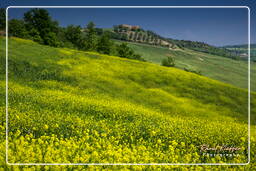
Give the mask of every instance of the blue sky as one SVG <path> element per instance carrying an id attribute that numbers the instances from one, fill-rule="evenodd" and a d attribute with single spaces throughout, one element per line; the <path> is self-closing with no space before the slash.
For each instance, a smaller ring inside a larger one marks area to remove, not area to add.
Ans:
<path id="1" fill-rule="evenodd" d="M 84 27 L 88 21 L 94 21 L 98 27 L 111 27 L 116 24 L 127 23 L 125 24 L 139 25 L 145 29 L 151 30 L 165 37 L 206 42 L 207 43 L 218 46 L 234 44 L 243 44 L 248 42 L 247 38 L 248 30 L 248 23 L 247 19 L 248 15 L 248 11 L 246 8 L 234 9 L 175 9 L 170 9 L 49 9 L 48 11 L 55 20 L 58 20 L 61 26 L 65 26 L 71 24 L 80 25 Z M 1 7 L 13 5 L 21 6 L 19 5 L 59 5 L 63 6 L 70 5 L 145 5 L 143 6 L 152 5 L 170 5 L 168 6 L 177 5 L 181 6 L 186 5 L 233 5 L 231 6 L 243 5 L 250 6 L 252 15 L 251 18 L 252 24 L 251 28 L 252 32 L 252 42 L 255 42 L 254 36 L 256 16 L 256 3 L 253 5 L 253 1 L 241 0 L 219 0 L 190 1 L 186 0 L 154 1 L 106 1 L 83 1 L 75 0 L 71 1 L 61 0 L 50 0 L 52 1 L 45 0 L 29 1 L 31 0 L 21 1 L 13 0 L 11 1 L 2 1 Z M 11 18 L 21 18 L 27 9 L 10 9 L 9 14 Z"/>

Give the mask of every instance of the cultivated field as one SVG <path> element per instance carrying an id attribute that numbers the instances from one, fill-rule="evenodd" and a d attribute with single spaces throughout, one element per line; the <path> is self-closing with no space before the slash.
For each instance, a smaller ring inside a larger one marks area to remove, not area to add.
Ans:
<path id="1" fill-rule="evenodd" d="M 161 64 L 161 61 L 169 55 L 175 59 L 176 67 L 181 69 L 185 68 L 194 71 L 201 72 L 201 74 L 210 78 L 217 80 L 234 85 L 238 87 L 244 88 L 248 88 L 248 61 L 234 60 L 228 58 L 195 51 L 187 49 L 183 50 L 179 49 L 180 50 L 170 50 L 166 48 L 129 42 L 129 46 L 133 48 L 137 52 L 139 52 L 145 60 L 158 64 Z M 256 66 L 255 62 L 251 62 L 251 68 L 252 78 L 255 77 L 256 70 Z M 256 79 L 251 79 L 251 90 L 256 91 Z"/>
<path id="2" fill-rule="evenodd" d="M 223 83 L 209 78 L 175 68 L 168 68 L 151 63 L 104 55 L 93 52 L 86 52 L 68 49 L 56 48 L 40 45 L 29 40 L 10 38 L 9 44 L 9 163 L 16 163 L 243 163 L 247 163 L 248 126 L 247 122 L 248 110 L 247 97 L 248 93 L 246 89 L 238 88 L 230 84 Z M 0 92 L 1 96 L 0 107 L 1 114 L 0 155 L 1 169 L 22 169 L 18 166 L 7 166 L 4 161 L 5 156 L 5 71 L 2 67 L 0 73 Z M 200 151 L 200 147 L 204 144 L 212 147 L 227 145 L 241 148 L 234 157 L 204 156 Z M 89 169 L 123 169 L 128 168 L 136 170 L 148 168 L 150 166 L 90 166 Z M 237 169 L 255 169 L 255 161 L 251 165 L 243 166 L 226 166 L 214 167 L 218 169 L 230 168 Z M 252 93 L 252 123 L 255 123 L 256 103 L 256 93 Z M 59 170 L 66 168 L 80 170 L 88 168 L 83 166 L 55 166 L 50 169 Z M 213 66 L 217 61 L 214 56 L 203 56 L 198 56 Z M 251 138 L 251 161 L 255 160 L 255 139 Z M 206 169 L 210 166 L 189 166 L 182 169 Z M 51 167 L 35 166 L 25 167 L 32 170 L 48 169 Z M 240 75 L 245 69 L 245 64 L 234 61 L 233 66 L 241 65 L 242 71 L 235 75 Z M 172 52 L 168 51 L 168 55 L 176 55 L 181 53 L 194 54 L 190 51 L 180 52 Z M 5 65 L 5 56 L 1 54 L 1 65 Z M 174 168 L 179 166 L 162 166 L 162 168 Z M 182 60 L 177 59 L 178 65 L 182 66 Z M 191 61 L 196 61 L 196 57 L 192 54 Z M 228 70 L 221 75 L 231 74 Z M 6 41 L 1 37 L 1 44 Z M 161 53 L 154 52 L 161 57 Z M 3 46 L 0 51 L 5 51 Z M 255 124 L 251 128 L 255 130 Z M 255 131 L 251 134 L 255 136 Z M 224 61 L 229 59 L 223 58 Z M 156 168 L 160 166 L 152 166 Z"/>

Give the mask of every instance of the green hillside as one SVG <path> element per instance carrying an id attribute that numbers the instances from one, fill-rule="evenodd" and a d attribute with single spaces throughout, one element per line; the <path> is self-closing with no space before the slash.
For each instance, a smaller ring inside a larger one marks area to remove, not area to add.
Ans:
<path id="1" fill-rule="evenodd" d="M 229 46 L 224 46 L 223 48 L 227 49 L 241 56 L 242 59 L 247 60 L 248 60 L 247 53 L 248 55 L 248 45 L 235 45 L 231 46 L 231 45 Z M 251 61 L 252 61 L 256 62 L 256 44 L 251 44 L 250 49 L 250 55 Z"/>
<path id="2" fill-rule="evenodd" d="M 189 49 L 200 52 L 204 52 L 210 54 L 231 58 L 239 58 L 236 54 L 229 50 L 225 48 L 221 48 L 213 46 L 203 42 L 192 41 L 188 40 L 179 40 L 168 38 L 161 36 L 153 31 L 147 30 L 145 30 L 139 26 L 135 26 L 124 24 L 120 24 L 122 25 L 116 25 L 111 29 L 106 29 L 96 28 L 99 30 L 103 30 L 98 33 L 103 33 L 103 31 L 107 31 L 111 36 L 114 39 L 133 42 L 142 43 L 150 45 L 154 45 L 162 47 L 167 47 L 171 49 L 185 49 L 183 48 Z"/>
<path id="3" fill-rule="evenodd" d="M 87 52 L 61 48 L 55 48 L 38 44 L 28 40 L 13 38 L 9 40 L 9 132 L 9 163 L 136 163 L 247 163 L 247 91 L 243 89 L 175 68 L 167 68 L 156 64 L 100 54 L 93 52 Z M 241 148 L 234 157 L 204 156 L 200 151 L 200 147 L 203 143 L 212 147 L 223 145 Z M 0 104 L 1 118 L 1 127 L 0 164 L 3 170 L 9 168 L 4 164 L 5 152 L 5 122 L 5 98 L 1 98 Z M 4 78 L 5 70 L 1 67 L 0 74 L 0 89 L 1 97 L 5 97 L 5 82 Z M 251 139 L 251 154 L 255 154 L 255 139 Z M 237 166 L 237 168 L 251 169 L 255 168 L 255 162 L 253 165 Z M 251 110 L 253 114 L 251 120 L 255 123 L 255 115 L 256 109 L 253 105 Z M 202 55 L 203 59 L 213 63 L 216 61 Z M 256 94 L 252 93 L 252 103 L 256 104 Z M 5 57 L 1 54 L 1 65 L 5 64 Z M 191 166 L 199 169 L 208 166 Z M 142 169 L 148 166 L 138 166 L 137 169 Z M 193 53 L 190 51 L 180 52 L 176 53 Z M 55 167 L 60 170 L 64 168 L 60 166 Z M 219 168 L 226 168 L 229 166 L 220 166 Z M 180 59 L 180 66 L 184 65 Z M 5 51 L 2 45 L 0 50 Z M 84 167 L 75 167 L 79 170 Z M 5 39 L 1 38 L 1 44 Z M 166 169 L 172 167 L 167 165 Z M 35 170 L 41 167 L 34 167 Z M 152 61 L 157 59 L 152 57 Z"/>
<path id="4" fill-rule="evenodd" d="M 199 72 L 203 75 L 211 78 L 217 80 L 234 85 L 238 87 L 244 88 L 248 88 L 248 65 L 247 61 L 235 60 L 205 53 L 195 51 L 187 49 L 181 50 L 170 50 L 167 48 L 129 42 L 129 46 L 134 49 L 137 53 L 141 54 L 143 58 L 149 61 L 157 64 L 161 64 L 161 61 L 169 56 L 174 58 L 176 63 L 175 67 L 182 69 L 186 68 L 190 70 Z M 251 64 L 251 78 L 255 76 L 252 74 L 256 73 L 256 66 L 253 61 Z M 251 90 L 256 91 L 256 79 L 251 79 L 251 86 Z"/>

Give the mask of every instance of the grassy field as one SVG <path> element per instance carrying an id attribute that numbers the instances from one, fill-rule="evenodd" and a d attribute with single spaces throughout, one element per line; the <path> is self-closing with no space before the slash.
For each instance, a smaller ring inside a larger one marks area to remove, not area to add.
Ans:
<path id="1" fill-rule="evenodd" d="M 242 61 L 234 60 L 227 58 L 213 55 L 199 52 L 187 49 L 183 50 L 170 50 L 167 48 L 153 46 L 149 45 L 134 43 L 129 42 L 129 46 L 133 48 L 137 52 L 142 55 L 142 57 L 148 61 L 158 64 L 161 64 L 161 61 L 168 56 L 170 56 L 174 58 L 176 62 L 176 67 L 182 69 L 186 68 L 187 69 L 195 71 L 200 71 L 202 75 L 209 77 L 213 79 L 217 80 L 234 85 L 238 87 L 244 88 L 248 88 L 248 64 L 246 61 Z M 256 78 L 251 81 L 251 90 L 256 91 Z M 256 66 L 255 62 L 252 62 L 251 67 L 251 73 L 256 73 Z"/>
<path id="2" fill-rule="evenodd" d="M 9 41 L 9 157 L 9 163 L 129 163 L 247 163 L 247 137 L 248 133 L 247 126 L 247 91 L 243 89 L 202 76 L 174 68 L 163 67 L 153 63 L 136 61 L 112 56 L 103 55 L 93 52 L 85 52 L 67 49 L 56 48 L 40 45 L 31 41 L 11 37 Z M 0 93 L 2 98 L 0 102 L 1 122 L 0 167 L 5 170 L 10 169 L 22 169 L 18 166 L 8 166 L 4 163 L 5 153 L 5 82 L 4 78 L 5 70 L 1 67 L 0 74 Z M 27 166 L 26 169 L 36 170 L 45 169 L 61 170 L 65 168 L 78 170 L 87 169 L 132 169 L 136 170 L 157 168 L 159 166 L 89 166 L 44 166 Z M 229 145 L 241 148 L 234 157 L 204 156 L 200 151 L 200 147 L 204 144 L 214 147 L 221 145 Z M 219 166 L 214 169 L 255 169 L 255 163 L 245 166 Z M 251 139 L 251 160 L 255 160 L 255 139 Z M 183 169 L 210 169 L 210 166 L 184 166 Z M 252 104 L 252 122 L 255 123 L 256 107 Z M 256 104 L 256 94 L 252 93 L 252 103 Z M 162 169 L 176 168 L 179 166 L 161 166 Z M 5 64 L 5 56 L 0 56 L 1 65 Z M 1 47 L 0 51 L 4 51 L 4 47 Z M 255 131 L 255 124 L 251 127 Z M 1 44 L 5 40 L 1 38 Z"/>
<path id="3" fill-rule="evenodd" d="M 227 49 L 228 49 L 235 52 L 240 54 L 244 53 L 248 53 L 248 48 L 246 47 L 227 47 Z M 252 47 L 251 45 L 250 52 L 251 57 L 250 55 L 250 57 L 252 61 L 256 62 L 256 47 L 254 44 Z M 248 58 L 246 57 L 244 57 L 244 60 L 248 60 Z"/>

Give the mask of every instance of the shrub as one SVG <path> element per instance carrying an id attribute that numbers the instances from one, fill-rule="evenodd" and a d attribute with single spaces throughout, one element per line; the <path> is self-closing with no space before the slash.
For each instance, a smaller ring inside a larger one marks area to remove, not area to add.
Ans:
<path id="1" fill-rule="evenodd" d="M 59 42 L 55 33 L 51 32 L 49 34 L 48 32 L 45 36 L 44 40 L 44 44 L 49 45 L 55 47 L 59 47 L 60 46 L 60 42 Z"/>
<path id="2" fill-rule="evenodd" d="M 119 45 L 117 45 L 117 56 L 126 58 L 140 60 L 140 61 L 144 61 L 146 60 L 141 57 L 141 55 L 137 54 L 135 54 L 135 52 L 129 47 L 128 47 L 127 43 L 123 43 Z"/>
<path id="3" fill-rule="evenodd" d="M 201 71 L 191 70 L 193 69 L 184 68 L 185 71 L 194 73 L 200 75 L 202 75 Z"/>
<path id="4" fill-rule="evenodd" d="M 168 56 L 167 58 L 162 60 L 162 66 L 170 67 L 174 67 L 175 65 L 175 61 L 173 57 Z"/>
<path id="5" fill-rule="evenodd" d="M 43 39 L 41 37 L 39 33 L 36 29 L 32 29 L 29 31 L 29 35 L 30 39 L 34 41 L 42 44 L 43 43 Z"/>
<path id="6" fill-rule="evenodd" d="M 13 19 L 9 21 L 9 27 L 8 25 L 9 30 L 9 34 L 12 36 L 16 37 L 27 38 L 28 36 L 28 32 L 26 30 L 25 25 L 23 20 L 21 20 Z"/>
<path id="7" fill-rule="evenodd" d="M 104 32 L 103 34 L 98 41 L 97 50 L 99 52 L 105 54 L 110 54 L 112 50 L 113 46 L 113 42 L 110 39 L 110 38 L 109 34 Z"/>

